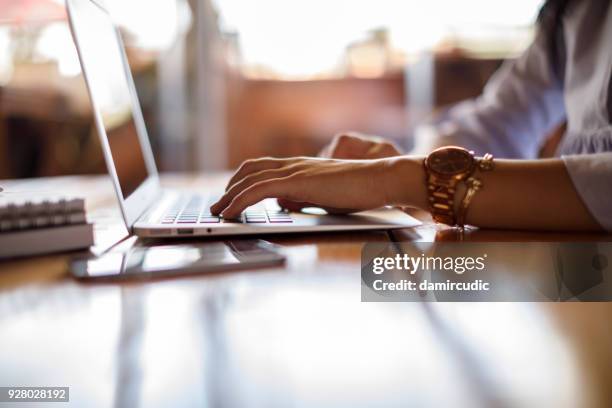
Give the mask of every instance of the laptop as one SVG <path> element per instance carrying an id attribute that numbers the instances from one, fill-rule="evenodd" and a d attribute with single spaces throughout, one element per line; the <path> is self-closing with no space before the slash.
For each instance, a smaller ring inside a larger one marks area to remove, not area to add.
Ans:
<path id="1" fill-rule="evenodd" d="M 349 215 L 329 215 L 317 209 L 305 210 L 299 213 L 289 213 L 280 208 L 274 199 L 267 199 L 249 208 L 237 219 L 228 220 L 211 214 L 209 208 L 223 192 L 209 191 L 186 191 L 168 190 L 161 187 L 150 143 L 120 34 L 106 9 L 94 0 L 66 0 L 72 34 L 78 53 L 93 109 L 96 125 L 108 170 L 112 180 L 126 226 L 135 235 L 145 237 L 216 236 L 354 230 L 380 230 L 413 227 L 421 223 L 398 209 L 386 208 Z"/>

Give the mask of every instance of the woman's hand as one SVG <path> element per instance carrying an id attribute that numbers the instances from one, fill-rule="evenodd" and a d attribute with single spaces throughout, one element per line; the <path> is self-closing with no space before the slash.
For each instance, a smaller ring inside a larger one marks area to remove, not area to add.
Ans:
<path id="1" fill-rule="evenodd" d="M 245 162 L 231 179 L 223 197 L 211 207 L 211 212 L 229 219 L 237 217 L 246 208 L 266 198 L 279 198 L 304 203 L 329 209 L 333 212 L 350 212 L 377 208 L 385 205 L 398 204 L 399 194 L 406 186 L 401 183 L 402 177 L 398 174 L 397 159 L 365 160 L 344 160 L 313 158 L 293 158 L 285 159 L 263 158 Z"/>
<path id="2" fill-rule="evenodd" d="M 328 145 L 320 152 L 319 156 L 324 158 L 362 160 L 377 159 L 398 156 L 402 154 L 397 146 L 393 143 L 381 137 L 366 135 L 355 132 L 345 132 L 336 135 Z M 278 202 L 281 207 L 293 211 L 299 211 L 303 208 L 317 206 L 312 203 L 304 202 L 298 202 L 286 199 L 279 198 Z M 333 209 L 326 208 L 328 212 L 338 212 Z"/>
<path id="3" fill-rule="evenodd" d="M 366 135 L 355 132 L 346 132 L 336 135 L 330 143 L 320 153 L 321 157 L 341 159 L 376 159 L 397 156 L 402 154 L 397 146 L 392 142 L 381 137 Z"/>

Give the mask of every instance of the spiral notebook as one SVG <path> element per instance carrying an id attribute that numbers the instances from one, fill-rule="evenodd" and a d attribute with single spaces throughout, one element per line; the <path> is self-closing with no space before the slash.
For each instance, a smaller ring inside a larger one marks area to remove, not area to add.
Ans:
<path id="1" fill-rule="evenodd" d="M 93 226 L 87 223 L 84 200 L 76 197 L 42 196 L 27 194 L 12 194 L 0 192 L 0 258 L 8 258 L 42 254 L 88 248 L 94 243 Z"/>

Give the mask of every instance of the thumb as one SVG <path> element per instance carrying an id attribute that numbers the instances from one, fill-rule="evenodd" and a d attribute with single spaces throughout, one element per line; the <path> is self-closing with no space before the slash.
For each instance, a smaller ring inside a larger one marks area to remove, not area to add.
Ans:
<path id="1" fill-rule="evenodd" d="M 298 202 L 286 199 L 280 198 L 278 198 L 277 201 L 279 206 L 284 209 L 294 212 L 298 212 L 307 207 L 311 207 L 315 206 L 310 203 L 302 202 Z"/>

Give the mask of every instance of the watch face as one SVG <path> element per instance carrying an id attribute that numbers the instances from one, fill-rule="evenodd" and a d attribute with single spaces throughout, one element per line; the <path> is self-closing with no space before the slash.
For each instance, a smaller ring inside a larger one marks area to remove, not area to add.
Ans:
<path id="1" fill-rule="evenodd" d="M 474 159 L 472 153 L 465 149 L 457 147 L 443 147 L 432 152 L 427 158 L 427 165 L 430 170 L 443 175 L 456 175 L 470 172 L 474 164 Z"/>

